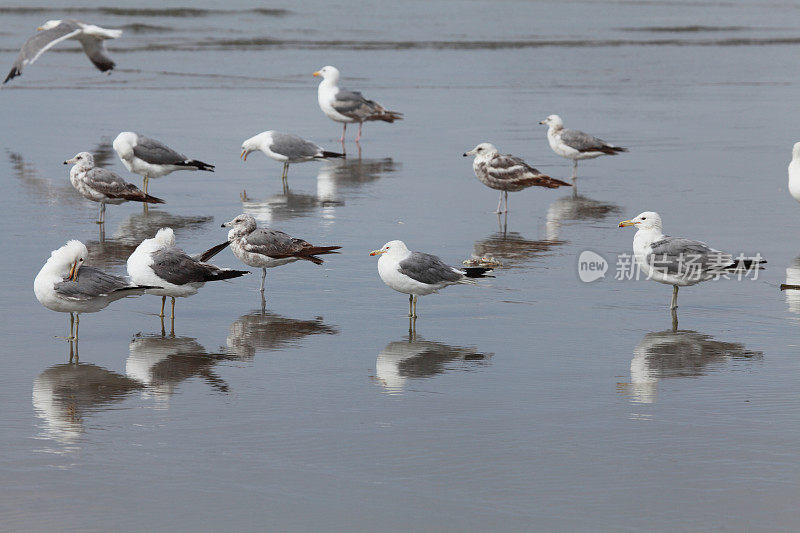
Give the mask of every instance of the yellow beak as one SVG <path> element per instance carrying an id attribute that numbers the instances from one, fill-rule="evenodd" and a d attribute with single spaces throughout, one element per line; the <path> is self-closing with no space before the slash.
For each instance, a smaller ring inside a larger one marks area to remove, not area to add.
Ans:
<path id="1" fill-rule="evenodd" d="M 374 250 L 368 255 L 372 256 L 379 255 L 386 252 L 383 251 L 385 250 Z"/>
<path id="2" fill-rule="evenodd" d="M 77 270 L 77 266 L 78 260 L 75 260 L 73 263 L 71 268 L 67 279 L 70 281 L 76 281 L 77 279 L 78 272 Z"/>
<path id="3" fill-rule="evenodd" d="M 319 76 L 322 74 L 318 71 L 317 71 L 313 73 L 313 76 Z"/>
<path id="4" fill-rule="evenodd" d="M 618 226 L 619 227 L 624 227 L 633 226 L 636 224 L 631 220 L 624 220 L 626 221 L 621 221 Z"/>
<path id="5" fill-rule="evenodd" d="M 241 157 L 245 162 L 248 154 L 248 152 L 247 151 L 243 149 L 240 155 L 240 159 Z"/>
<path id="6" fill-rule="evenodd" d="M 43 28 L 45 27 L 41 26 L 36 28 L 38 32 L 39 31 L 43 31 L 45 29 Z"/>

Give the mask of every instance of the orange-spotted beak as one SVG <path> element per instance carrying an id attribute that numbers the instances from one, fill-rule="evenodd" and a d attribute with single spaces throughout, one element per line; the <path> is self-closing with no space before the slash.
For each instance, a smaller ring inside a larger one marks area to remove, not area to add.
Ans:
<path id="1" fill-rule="evenodd" d="M 78 273 L 78 267 L 77 269 L 78 260 L 76 259 L 73 263 L 71 268 L 67 279 L 70 281 L 77 281 Z"/>
<path id="2" fill-rule="evenodd" d="M 631 220 L 624 220 L 626 221 L 621 221 L 618 226 L 619 227 L 623 227 L 634 226 L 635 224 L 636 223 Z"/>
<path id="3" fill-rule="evenodd" d="M 385 251 L 383 250 L 374 250 L 368 255 L 372 256 L 379 255 L 385 253 Z"/>
<path id="4" fill-rule="evenodd" d="M 321 75 L 322 74 L 318 71 L 317 71 L 313 73 L 313 77 L 314 76 L 316 77 Z"/>
<path id="5" fill-rule="evenodd" d="M 248 154 L 247 150 L 243 149 L 240 155 L 240 158 L 245 162 Z"/>

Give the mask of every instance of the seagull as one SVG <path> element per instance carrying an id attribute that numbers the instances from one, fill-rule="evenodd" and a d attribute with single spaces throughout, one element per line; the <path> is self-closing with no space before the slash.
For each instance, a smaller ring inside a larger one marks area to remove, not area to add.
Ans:
<path id="1" fill-rule="evenodd" d="M 551 148 L 556 154 L 573 161 L 573 170 L 572 179 L 577 178 L 577 160 L 590 159 L 605 155 L 615 155 L 620 152 L 626 152 L 627 148 L 614 146 L 598 138 L 577 130 L 565 129 L 560 115 L 550 115 L 539 123 L 548 125 L 547 139 Z"/>
<path id="2" fill-rule="evenodd" d="M 416 318 L 416 306 L 418 296 L 431 294 L 449 285 L 456 284 L 476 283 L 469 278 L 486 277 L 483 275 L 493 269 L 485 267 L 469 267 L 460 269 L 447 265 L 438 257 L 430 254 L 419 252 L 411 252 L 401 240 L 393 240 L 385 244 L 381 249 L 370 252 L 370 256 L 381 255 L 378 261 L 378 273 L 386 285 L 399 292 L 409 295 L 409 317 Z"/>
<path id="3" fill-rule="evenodd" d="M 122 30 L 114 29 L 106 29 L 72 19 L 65 20 L 51 20 L 36 29 L 40 31 L 27 40 L 22 47 L 18 56 L 15 61 L 13 66 L 3 83 L 6 83 L 15 77 L 22 74 L 23 67 L 36 61 L 43 53 L 62 41 L 69 39 L 75 39 L 80 42 L 85 53 L 96 67 L 103 72 L 112 70 L 116 64 L 107 55 L 104 40 L 109 39 L 116 39 L 122 35 Z"/>
<path id="4" fill-rule="evenodd" d="M 113 147 L 127 169 L 144 177 L 144 192 L 148 193 L 148 182 L 150 178 L 159 178 L 178 170 L 201 170 L 213 172 L 216 167 L 198 160 L 190 159 L 158 141 L 133 132 L 121 132 L 113 142 Z"/>
<path id="5" fill-rule="evenodd" d="M 673 286 L 673 292 L 670 309 L 677 309 L 678 288 L 682 286 L 689 286 L 734 272 L 743 273 L 767 262 L 758 255 L 754 258 L 734 257 L 730 254 L 711 248 L 704 242 L 667 236 L 662 233 L 662 220 L 657 212 L 643 212 L 633 219 L 620 222 L 619 227 L 635 226 L 638 230 L 633 239 L 633 249 L 636 262 L 648 279 Z"/>
<path id="6" fill-rule="evenodd" d="M 267 228 L 258 228 L 255 219 L 249 214 L 240 214 L 232 220 L 221 225 L 221 227 L 230 227 L 228 235 L 228 241 L 212 248 L 201 255 L 201 260 L 214 255 L 229 245 L 235 256 L 249 266 L 261 268 L 262 273 L 260 290 L 263 294 L 267 268 L 273 268 L 302 259 L 318 264 L 322 264 L 323 260 L 315 256 L 335 253 L 342 246 L 315 246 L 302 239 L 292 237 L 284 232 Z"/>
<path id="7" fill-rule="evenodd" d="M 318 87 L 318 100 L 320 108 L 332 120 L 343 123 L 343 131 L 340 142 L 344 143 L 346 128 L 347 123 L 359 122 L 359 130 L 355 142 L 360 141 L 363 122 L 379 120 L 391 123 L 402 119 L 404 114 L 388 110 L 376 102 L 367 99 L 359 92 L 342 89 L 337 86 L 340 74 L 339 70 L 332 66 L 326 66 L 313 73 L 314 76 L 321 76 L 323 80 Z"/>
<path id="8" fill-rule="evenodd" d="M 792 155 L 792 159 L 788 167 L 788 188 L 791 196 L 800 203 L 800 142 L 798 142 L 793 145 Z"/>
<path id="9" fill-rule="evenodd" d="M 289 164 L 331 158 L 341 158 L 346 156 L 341 153 L 322 150 L 320 146 L 296 135 L 269 130 L 245 140 L 242 145 L 242 151 L 240 156 L 245 162 L 249 153 L 258 150 L 276 161 L 283 162 L 282 180 L 287 180 Z"/>
<path id="10" fill-rule="evenodd" d="M 471 150 L 463 154 L 464 157 L 474 155 L 473 166 L 474 173 L 483 184 L 493 189 L 500 190 L 500 198 L 496 213 L 508 212 L 507 200 L 509 191 L 514 192 L 533 186 L 537 186 L 549 188 L 557 188 L 561 186 L 572 186 L 568 183 L 548 176 L 524 162 L 521 158 L 508 154 L 500 154 L 495 146 L 489 143 L 481 143 Z M 505 209 L 500 209 L 505 198 Z"/>
<path id="11" fill-rule="evenodd" d="M 70 171 L 70 181 L 75 189 L 87 199 L 100 203 L 99 224 L 103 224 L 106 203 L 116 205 L 129 201 L 136 201 L 146 203 L 166 203 L 161 199 L 148 195 L 132 184 L 124 181 L 120 176 L 106 169 L 95 167 L 94 158 L 89 152 L 80 152 L 71 159 L 64 161 L 64 165 L 75 164 Z"/>
<path id="12" fill-rule="evenodd" d="M 171 297 L 172 312 L 170 317 L 174 319 L 175 298 L 192 296 L 208 281 L 224 280 L 238 277 L 250 272 L 217 267 L 188 255 L 175 245 L 175 237 L 172 228 L 160 228 L 154 238 L 146 239 L 137 247 L 127 260 L 127 272 L 136 283 L 158 286 L 146 293 L 162 296 L 160 317 L 164 318 L 164 308 L 167 296 Z M 205 260 L 215 255 L 211 253 Z"/>
<path id="13" fill-rule="evenodd" d="M 51 310 L 70 314 L 70 340 L 78 339 L 79 317 L 80 313 L 91 313 L 100 311 L 112 302 L 127 296 L 135 296 L 143 294 L 145 290 L 157 287 L 157 285 L 138 285 L 125 278 L 108 274 L 96 268 L 84 265 L 88 252 L 86 246 L 78 240 L 71 240 L 53 252 L 34 280 L 34 293 L 41 304 Z"/>

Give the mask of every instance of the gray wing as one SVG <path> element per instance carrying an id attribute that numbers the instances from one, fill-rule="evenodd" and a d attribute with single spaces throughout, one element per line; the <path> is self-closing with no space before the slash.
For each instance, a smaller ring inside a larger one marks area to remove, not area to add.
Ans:
<path id="1" fill-rule="evenodd" d="M 113 172 L 106 169 L 96 167 L 86 172 L 86 180 L 88 185 L 97 191 L 107 196 L 112 198 L 125 195 L 132 192 L 138 192 L 139 190 L 136 186 L 125 181 L 119 176 Z"/>
<path id="2" fill-rule="evenodd" d="M 709 247 L 705 242 L 681 238 L 667 237 L 650 245 L 650 250 L 645 259 L 655 267 L 672 274 L 689 274 L 696 273 L 698 268 L 701 272 L 709 272 L 724 269 L 731 266 L 734 262 L 731 255 Z"/>
<path id="3" fill-rule="evenodd" d="M 100 71 L 105 72 L 114 68 L 115 64 L 107 54 L 104 41 L 103 39 L 82 33 L 78 37 L 85 53 L 92 62 Z"/>
<path id="4" fill-rule="evenodd" d="M 65 40 L 75 36 L 82 32 L 81 28 L 76 24 L 70 21 L 64 21 L 54 28 L 38 32 L 26 41 L 22 47 L 19 54 L 14 63 L 13 67 L 4 81 L 5 83 L 22 73 L 23 67 L 36 61 L 40 55 L 57 44 Z"/>
<path id="5" fill-rule="evenodd" d="M 568 129 L 564 129 L 561 133 L 561 141 L 580 152 L 605 151 L 613 146 L 603 140 L 580 131 Z"/>
<path id="6" fill-rule="evenodd" d="M 155 274 L 162 279 L 175 285 L 183 285 L 188 283 L 209 281 L 220 268 L 194 259 L 175 246 L 161 249 L 152 254 L 153 262 L 151 267 Z"/>
<path id="7" fill-rule="evenodd" d="M 492 158 L 489 165 L 487 165 L 487 172 L 493 177 L 497 179 L 517 179 L 526 174 L 543 175 L 541 172 L 527 164 L 523 159 L 509 154 L 499 154 Z"/>
<path id="8" fill-rule="evenodd" d="M 259 228 L 244 237 L 242 245 L 244 249 L 249 252 L 267 256 L 273 258 L 279 258 L 292 257 L 305 248 L 312 246 L 302 239 L 294 238 L 283 232 L 266 228 Z"/>
<path id="9" fill-rule="evenodd" d="M 150 164 L 165 165 L 178 165 L 187 161 L 187 157 L 184 155 L 175 151 L 159 141 L 137 134 L 137 144 L 133 148 L 133 152 L 135 156 Z"/>
<path id="10" fill-rule="evenodd" d="M 445 282 L 457 282 L 464 278 L 463 274 L 453 270 L 453 268 L 443 262 L 436 256 L 430 254 L 419 252 L 413 252 L 409 257 L 399 262 L 399 272 L 419 282 L 432 285 Z"/>
<path id="11" fill-rule="evenodd" d="M 311 158 L 322 156 L 322 148 L 314 143 L 301 138 L 301 137 L 291 134 L 276 132 L 271 136 L 273 141 L 269 148 L 274 152 L 283 155 L 291 159 L 307 157 Z"/>
<path id="12" fill-rule="evenodd" d="M 96 297 L 109 295 L 119 290 L 135 288 L 124 278 L 108 274 L 96 268 L 87 266 L 81 266 L 78 271 L 77 277 L 77 281 L 63 281 L 54 285 L 54 289 L 61 297 L 77 300 L 88 300 Z"/>
<path id="13" fill-rule="evenodd" d="M 359 92 L 340 89 L 335 96 L 332 106 L 335 110 L 343 115 L 359 120 L 365 119 L 374 114 L 379 114 L 385 111 L 382 107 L 374 101 L 367 99 Z"/>

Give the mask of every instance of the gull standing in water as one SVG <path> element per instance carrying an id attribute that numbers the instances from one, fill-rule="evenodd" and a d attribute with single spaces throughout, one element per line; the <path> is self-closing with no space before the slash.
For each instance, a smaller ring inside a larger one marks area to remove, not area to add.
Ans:
<path id="1" fill-rule="evenodd" d="M 706 243 L 694 240 L 665 236 L 662 231 L 662 220 L 657 212 L 644 212 L 632 219 L 620 222 L 619 227 L 635 226 L 638 230 L 633 239 L 634 257 L 642 272 L 650 279 L 657 282 L 674 286 L 670 309 L 677 309 L 678 288 L 682 286 L 689 286 L 735 272 L 744 272 L 756 268 L 767 261 L 758 255 L 752 258 L 734 257 L 730 254 L 709 247 Z"/>
<path id="2" fill-rule="evenodd" d="M 71 159 L 64 161 L 64 165 L 75 164 L 70 171 L 70 181 L 77 191 L 87 199 L 100 203 L 99 224 L 104 223 L 105 204 L 117 205 L 129 201 L 136 201 L 146 203 L 165 203 L 161 199 L 148 195 L 132 184 L 124 181 L 120 176 L 106 169 L 95 167 L 93 156 L 87 152 L 82 152 L 77 154 Z"/>
<path id="3" fill-rule="evenodd" d="M 18 56 L 15 61 L 13 66 L 3 83 L 6 83 L 15 77 L 21 75 L 24 67 L 36 61 L 43 53 L 62 41 L 69 39 L 74 39 L 80 42 L 86 55 L 99 70 L 103 72 L 112 70 L 116 64 L 107 56 L 104 40 L 115 39 L 122 35 L 122 30 L 112 29 L 106 29 L 72 19 L 65 20 L 50 20 L 38 28 L 39 32 L 27 40 L 22 47 Z"/>
<path id="4" fill-rule="evenodd" d="M 800 142 L 798 142 L 793 145 L 792 154 L 792 159 L 788 167 L 788 188 L 791 196 L 800 203 Z"/>
<path id="5" fill-rule="evenodd" d="M 261 268 L 262 273 L 260 290 L 263 294 L 266 274 L 266 269 L 283 265 L 299 260 L 306 260 L 318 265 L 324 263 L 317 255 L 337 253 L 341 246 L 315 246 L 302 239 L 292 237 L 284 232 L 267 228 L 258 228 L 255 220 L 251 215 L 241 214 L 230 221 L 225 223 L 220 227 L 230 227 L 227 242 L 218 245 L 201 255 L 201 260 L 217 253 L 229 245 L 236 257 L 249 266 Z"/>
<path id="6" fill-rule="evenodd" d="M 197 160 L 188 158 L 184 155 L 172 149 L 161 142 L 133 132 L 122 132 L 113 140 L 113 147 L 127 169 L 136 174 L 143 176 L 144 180 L 144 192 L 148 193 L 148 182 L 150 178 L 159 178 L 178 170 L 189 170 L 193 171 L 200 170 L 212 172 L 216 166 Z"/>
<path id="7" fill-rule="evenodd" d="M 595 158 L 604 155 L 616 155 L 620 152 L 626 152 L 627 148 L 620 147 L 612 145 L 598 138 L 577 130 L 565 129 L 560 115 L 551 115 L 539 122 L 548 126 L 547 138 L 551 148 L 556 154 L 573 161 L 573 181 L 577 176 L 577 165 L 579 160 Z"/>
<path id="8" fill-rule="evenodd" d="M 276 161 L 283 162 L 283 171 L 281 177 L 284 182 L 288 176 L 289 164 L 317 160 L 324 160 L 328 158 L 342 158 L 344 154 L 336 152 L 326 151 L 318 145 L 296 135 L 269 130 L 245 140 L 242 145 L 242 151 L 240 156 L 245 162 L 249 153 L 258 150 Z"/>
<path id="9" fill-rule="evenodd" d="M 403 118 L 403 114 L 398 112 L 388 110 L 376 102 L 365 98 L 360 92 L 339 88 L 337 84 L 340 76 L 339 70 L 332 66 L 326 66 L 312 74 L 323 78 L 318 87 L 318 103 L 323 112 L 331 119 L 337 122 L 343 123 L 343 131 L 340 142 L 344 143 L 346 128 L 347 123 L 359 123 L 359 129 L 358 134 L 355 140 L 358 144 L 361 137 L 363 122 L 378 120 L 391 123 Z"/>
<path id="10" fill-rule="evenodd" d="M 416 306 L 418 296 L 431 294 L 449 285 L 458 284 L 474 284 L 473 278 L 482 277 L 493 268 L 479 267 L 468 267 L 460 269 L 445 264 L 439 257 L 426 253 L 410 251 L 401 240 L 393 240 L 385 244 L 381 249 L 370 252 L 370 256 L 380 255 L 378 262 L 378 273 L 384 283 L 394 290 L 409 295 L 409 317 L 416 318 Z"/>
<path id="11" fill-rule="evenodd" d="M 471 155 L 475 156 L 473 166 L 474 173 L 483 184 L 493 189 L 500 190 L 500 198 L 496 213 L 508 212 L 508 192 L 516 192 L 532 186 L 537 186 L 549 188 L 557 188 L 561 186 L 572 186 L 568 183 L 548 176 L 524 162 L 521 158 L 508 154 L 500 154 L 495 146 L 489 143 L 481 143 L 471 150 L 463 154 L 464 158 Z M 505 199 L 505 208 L 501 208 Z"/>
<path id="12" fill-rule="evenodd" d="M 151 285 L 135 285 L 128 279 L 108 274 L 84 264 L 88 254 L 86 246 L 78 240 L 70 240 L 63 246 L 53 252 L 34 280 L 34 292 L 40 303 L 49 309 L 70 314 L 70 341 L 78 338 L 79 314 L 98 312 L 114 301 L 129 296 L 141 295 L 148 289 L 158 287 Z"/>
<path id="13" fill-rule="evenodd" d="M 172 228 L 161 228 L 156 234 L 154 238 L 146 239 L 139 245 L 127 260 L 127 272 L 136 283 L 153 285 L 159 287 L 146 292 L 162 297 L 160 317 L 164 318 L 164 308 L 167 296 L 171 296 L 171 318 L 174 318 L 175 298 L 193 296 L 205 282 L 223 280 L 239 277 L 250 272 L 217 267 L 195 257 L 187 255 L 183 250 L 175 246 L 175 237 Z M 204 254 L 205 261 L 215 254 Z"/>

